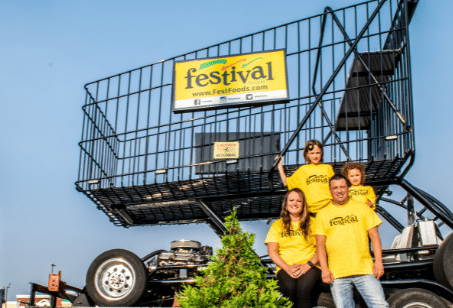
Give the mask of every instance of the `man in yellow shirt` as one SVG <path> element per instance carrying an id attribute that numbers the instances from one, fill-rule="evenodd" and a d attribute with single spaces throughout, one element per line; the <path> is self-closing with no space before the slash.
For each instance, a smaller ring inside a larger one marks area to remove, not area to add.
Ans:
<path id="1" fill-rule="evenodd" d="M 354 285 L 362 296 L 369 308 L 388 307 L 382 287 L 378 279 L 385 273 L 382 261 L 382 249 L 378 231 L 378 227 L 382 222 L 373 210 L 362 203 L 349 198 L 349 181 L 342 175 L 334 175 L 329 182 L 330 191 L 333 199 L 331 203 L 321 210 L 317 215 L 315 232 L 316 236 L 318 258 L 321 266 L 323 282 L 331 285 L 331 292 L 337 308 L 351 308 L 355 307 L 352 290 Z M 370 254 L 368 236 L 371 240 L 375 257 L 374 263 Z"/>

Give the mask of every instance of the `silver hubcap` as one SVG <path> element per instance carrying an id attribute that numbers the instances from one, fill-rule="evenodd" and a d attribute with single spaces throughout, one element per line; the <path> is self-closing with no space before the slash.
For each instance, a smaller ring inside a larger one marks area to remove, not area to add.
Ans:
<path id="1" fill-rule="evenodd" d="M 412 302 L 414 303 L 410 303 L 404 306 L 403 308 L 435 308 L 433 307 L 432 306 L 425 303 L 419 302 Z"/>
<path id="2" fill-rule="evenodd" d="M 136 274 L 130 263 L 121 258 L 116 258 L 105 261 L 97 270 L 95 274 L 95 286 L 99 294 L 103 297 L 109 300 L 118 300 L 123 298 L 131 292 L 135 284 L 136 278 Z"/>

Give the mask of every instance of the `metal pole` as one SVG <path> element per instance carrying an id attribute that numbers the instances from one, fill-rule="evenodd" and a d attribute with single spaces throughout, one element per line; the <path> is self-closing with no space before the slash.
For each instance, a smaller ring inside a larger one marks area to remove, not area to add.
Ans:
<path id="1" fill-rule="evenodd" d="M 225 225 L 223 220 L 215 214 L 211 208 L 204 202 L 201 200 L 197 200 L 201 209 L 208 217 L 209 218 L 208 223 L 209 225 L 217 235 L 221 238 L 225 233 L 227 229 Z"/>
<path id="2" fill-rule="evenodd" d="M 36 289 L 36 285 L 35 283 L 31 283 L 31 288 L 30 295 L 29 304 L 30 308 L 31 306 L 35 306 L 35 301 Z"/>
<path id="3" fill-rule="evenodd" d="M 10 284 L 6 287 L 5 294 L 5 300 L 6 302 L 5 307 L 7 307 L 8 297 L 8 291 L 11 285 L 11 283 L 8 283 Z"/>
<path id="4" fill-rule="evenodd" d="M 5 289 L 4 287 L 0 287 L 0 307 L 2 307 L 5 294 Z"/>

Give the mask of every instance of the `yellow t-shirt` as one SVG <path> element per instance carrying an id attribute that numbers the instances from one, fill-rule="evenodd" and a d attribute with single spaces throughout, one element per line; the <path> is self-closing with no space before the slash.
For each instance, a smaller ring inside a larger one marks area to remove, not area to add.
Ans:
<path id="1" fill-rule="evenodd" d="M 299 188 L 304 192 L 307 200 L 308 210 L 313 213 L 317 213 L 321 209 L 327 205 L 332 199 L 329 188 L 329 179 L 335 174 L 331 165 L 323 164 L 316 165 L 310 164 L 306 164 L 297 169 L 287 180 L 288 189 Z"/>
<path id="2" fill-rule="evenodd" d="M 309 261 L 313 257 L 316 252 L 316 242 L 314 234 L 314 226 L 311 222 L 311 233 L 308 234 L 306 240 L 299 226 L 299 222 L 291 222 L 291 232 L 286 232 L 282 219 L 279 219 L 273 223 L 269 231 L 265 240 L 265 244 L 272 242 L 279 243 L 279 255 L 288 265 L 299 264 L 303 264 Z M 277 271 L 279 271 L 280 267 L 277 267 Z"/>
<path id="3" fill-rule="evenodd" d="M 373 261 L 369 249 L 369 243 L 368 230 L 379 225 L 383 222 L 372 209 L 362 203 L 350 199 L 344 206 L 337 206 L 331 203 L 317 214 L 316 220 L 315 235 L 326 235 L 326 249 L 329 268 L 335 279 L 355 275 L 361 275 L 372 274 Z"/>
<path id="4" fill-rule="evenodd" d="M 366 203 L 368 199 L 369 200 L 373 203 L 373 205 L 372 209 L 375 209 L 376 203 L 376 195 L 375 195 L 373 187 L 370 186 L 354 185 L 349 188 L 349 197 L 356 201 Z"/>

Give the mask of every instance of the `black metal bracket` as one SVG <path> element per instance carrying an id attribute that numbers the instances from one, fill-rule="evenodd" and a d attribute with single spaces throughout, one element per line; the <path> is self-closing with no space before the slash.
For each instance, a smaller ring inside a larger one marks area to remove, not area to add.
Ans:
<path id="1" fill-rule="evenodd" d="M 412 185 L 407 180 L 402 180 L 399 185 L 410 194 L 425 207 L 432 212 L 435 216 L 452 229 L 453 229 L 453 213 L 445 206 L 439 202 L 433 202 L 438 200 L 432 200 L 428 194 Z"/>
<path id="2" fill-rule="evenodd" d="M 418 220 L 424 220 L 427 218 L 423 215 L 427 210 L 434 215 L 433 221 L 435 221 L 437 236 L 442 239 L 443 237 L 439 229 L 444 224 L 453 230 L 453 212 L 440 201 L 424 191 L 414 186 L 407 181 L 398 179 L 398 180 L 387 184 L 399 186 L 405 190 L 407 195 L 399 202 L 388 198 L 381 197 L 378 201 L 381 201 L 393 204 L 407 211 L 407 225 L 413 224 Z M 399 221 L 382 207 L 378 204 L 376 207 L 376 211 L 399 232 L 403 232 L 404 226 Z M 424 207 L 422 209 L 417 211 L 415 207 L 415 199 Z"/>
<path id="3" fill-rule="evenodd" d="M 382 207 L 377 205 L 376 208 L 376 212 L 378 213 L 388 222 L 399 232 L 401 233 L 405 227 L 397 220 L 387 211 Z"/>
<path id="4" fill-rule="evenodd" d="M 208 204 L 201 200 L 197 200 L 201 209 L 202 209 L 205 214 L 209 217 L 208 224 L 217 235 L 221 238 L 224 234 L 226 230 L 227 230 L 223 220 L 216 215 L 211 209 Z"/>

